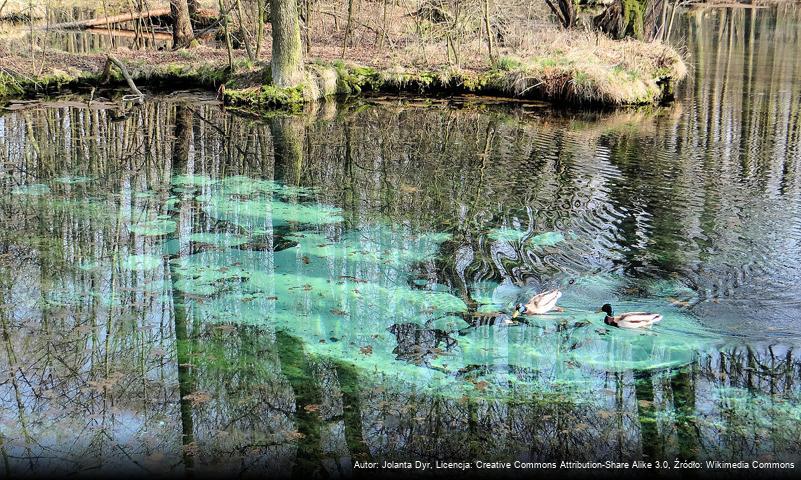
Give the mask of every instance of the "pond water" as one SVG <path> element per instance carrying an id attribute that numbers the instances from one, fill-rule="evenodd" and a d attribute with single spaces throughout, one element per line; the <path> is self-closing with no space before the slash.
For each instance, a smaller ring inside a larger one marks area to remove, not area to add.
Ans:
<path id="1" fill-rule="evenodd" d="M 0 366 L 0 447 L 6 471 L 37 474 L 52 472 L 209 473 L 349 476 L 355 459 L 508 461 L 672 459 L 798 461 L 801 443 L 801 365 L 795 353 L 801 343 L 801 249 L 801 108 L 798 6 L 764 9 L 717 9 L 688 12 L 674 33 L 692 62 L 692 76 L 667 108 L 605 112 L 555 111 L 546 105 L 455 99 L 371 98 L 315 107 L 302 115 L 270 114 L 257 118 L 226 111 L 204 94 L 157 95 L 127 111 L 72 96 L 41 105 L 16 104 L 0 118 Z M 620 310 L 657 310 L 663 322 L 644 332 L 609 329 L 595 311 L 607 301 Z M 543 289 L 561 287 L 563 312 L 507 324 L 514 304 Z"/>

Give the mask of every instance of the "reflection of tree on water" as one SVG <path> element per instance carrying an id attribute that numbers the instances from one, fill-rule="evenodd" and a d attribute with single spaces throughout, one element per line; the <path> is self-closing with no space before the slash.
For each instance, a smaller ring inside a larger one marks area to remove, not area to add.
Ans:
<path id="1" fill-rule="evenodd" d="M 290 185 L 300 185 L 302 176 L 304 153 L 305 128 L 301 117 L 293 115 L 277 115 L 270 120 L 270 129 L 274 149 L 275 173 L 275 179 Z"/>
<path id="2" fill-rule="evenodd" d="M 194 472 L 194 458 L 197 452 L 194 433 L 193 410 L 193 396 L 196 392 L 193 358 L 196 350 L 196 334 L 189 334 L 189 322 L 191 318 L 187 316 L 186 300 L 183 292 L 175 288 L 177 277 L 173 261 L 181 256 L 181 244 L 180 233 L 184 222 L 192 218 L 187 218 L 183 203 L 175 218 L 177 227 L 175 231 L 167 236 L 168 241 L 179 245 L 177 254 L 165 256 L 165 265 L 170 274 L 169 282 L 171 286 L 172 314 L 174 322 L 180 406 L 181 441 L 182 457 L 187 476 L 192 477 Z M 193 133 L 193 113 L 186 105 L 178 104 L 175 109 L 174 137 L 170 171 L 172 175 L 185 175 L 190 161 L 190 151 Z M 197 325 L 193 325 L 192 331 L 197 332 Z"/>
<path id="3" fill-rule="evenodd" d="M 4 245 L 12 245 L 20 264 L 8 269 L 3 302 L 14 305 L 32 291 L 43 305 L 0 311 L 8 338 L 25 338 L 25 349 L 14 348 L 15 361 L 2 357 L 4 372 L 18 372 L 50 393 L 29 390 L 18 381 L 19 404 L 12 382 L 0 386 L 4 402 L 16 406 L 28 432 L 4 431 L 3 444 L 12 471 L 26 467 L 49 430 L 82 432 L 87 412 L 100 424 L 104 402 L 119 409 L 100 435 L 92 428 L 73 450 L 58 451 L 67 458 L 87 452 L 109 465 L 130 464 L 115 442 L 143 465 L 152 466 L 156 451 L 201 473 L 216 461 L 236 473 L 260 469 L 332 472 L 346 464 L 331 458 L 408 455 L 423 458 L 472 458 L 479 454 L 540 459 L 586 455 L 596 459 L 627 459 L 645 451 L 654 456 L 734 458 L 766 452 L 785 457 L 799 451 L 797 416 L 800 365 L 789 348 L 771 343 L 727 347 L 674 372 L 610 372 L 607 388 L 587 391 L 562 379 L 577 369 L 582 380 L 605 376 L 576 365 L 560 373 L 519 367 L 508 361 L 458 373 L 473 390 L 464 398 L 372 384 L 375 374 L 310 355 L 296 337 L 230 322 L 212 326 L 186 307 L 187 296 L 174 288 L 174 266 L 167 262 L 153 271 L 129 272 L 102 262 L 116 253 L 154 253 L 156 241 L 133 235 L 130 242 L 120 227 L 142 212 L 161 213 L 171 175 L 159 159 L 172 159 L 172 173 L 202 172 L 214 178 L 239 174 L 319 187 L 314 195 L 326 203 L 347 207 L 348 229 L 383 215 L 411 228 L 441 228 L 454 234 L 436 261 L 415 267 L 420 276 L 458 291 L 471 311 L 476 310 L 476 280 L 534 280 L 531 288 L 561 272 L 607 271 L 633 265 L 657 276 L 668 270 L 686 276 L 699 263 L 716 261 L 710 247 L 747 233 L 721 205 L 748 205 L 735 194 L 743 190 L 756 200 L 779 191 L 790 200 L 798 188 L 793 147 L 772 158 L 753 153 L 797 144 L 797 132 L 779 130 L 780 118 L 796 119 L 797 92 L 780 95 L 782 82 L 733 84 L 715 80 L 689 87 L 712 89 L 698 98 L 715 108 L 684 106 L 690 120 L 622 114 L 566 119 L 496 111 L 376 108 L 345 112 L 335 120 L 297 122 L 298 116 L 264 123 L 217 113 L 214 107 L 192 105 L 192 110 L 168 101 L 150 103 L 120 122 L 108 122 L 105 111 L 66 107 L 4 115 L 2 161 L 17 166 L 0 179 Z M 575 231 L 581 237 L 564 248 L 533 248 L 489 238 L 486 231 L 502 225 L 533 235 L 554 229 Z M 47 182 L 55 176 L 75 172 L 103 180 L 109 185 L 52 185 L 54 206 L 20 195 L 5 195 L 18 185 Z M 175 233 L 226 230 L 224 222 L 212 222 L 196 203 L 182 201 L 172 215 L 180 224 Z M 494 395 L 480 378 L 494 373 L 543 381 L 541 393 Z M 717 79 L 738 68 L 719 44 L 694 42 L 709 60 L 698 63 Z M 734 28 L 725 37 L 753 63 L 758 57 Z M 278 251 L 275 241 L 294 226 L 265 235 L 261 251 Z M 750 147 L 734 152 L 715 150 L 729 136 Z M 573 345 L 564 331 L 547 331 L 564 351 Z M 768 95 L 752 105 L 742 101 L 765 87 Z M 190 459 L 180 446 L 193 442 L 200 454 Z M 743 78 L 752 79 L 762 70 L 752 64 Z M 75 201 L 88 194 L 100 196 L 100 203 Z M 185 255 L 201 248 L 184 239 Z M 775 78 L 790 75 L 775 61 Z M 672 178 L 644 175 L 643 166 Z M 615 221 L 623 207 L 630 212 L 622 224 Z M 698 230 L 711 240 L 688 240 Z M 155 285 L 166 279 L 166 299 Z M 736 257 L 720 268 L 739 268 Z M 721 28 L 730 30 L 734 17 L 727 17 Z M 29 435 L 32 454 L 23 452 Z M 125 438 L 148 439 L 127 445 Z M 671 230 L 686 223 L 688 231 Z"/>
<path id="4" fill-rule="evenodd" d="M 694 364 L 679 369 L 671 375 L 670 386 L 673 397 L 673 407 L 675 411 L 679 450 L 679 459 L 695 459 L 699 458 L 700 451 L 698 426 L 695 421 L 696 411 L 696 395 L 695 390 L 696 386 L 695 369 Z"/>

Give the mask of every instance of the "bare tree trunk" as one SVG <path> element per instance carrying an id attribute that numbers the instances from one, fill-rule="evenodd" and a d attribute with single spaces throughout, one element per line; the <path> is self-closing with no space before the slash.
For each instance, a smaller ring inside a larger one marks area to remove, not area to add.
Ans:
<path id="1" fill-rule="evenodd" d="M 660 13 L 663 9 L 664 0 L 615 0 L 598 15 L 593 18 L 593 23 L 595 27 L 613 38 L 620 39 L 628 36 L 643 40 L 650 41 L 657 37 L 662 23 Z"/>
<path id="2" fill-rule="evenodd" d="M 576 19 L 575 8 L 573 1 L 574 0 L 544 0 L 552 12 L 557 18 L 560 24 L 565 28 L 573 28 Z M 558 5 L 558 8 L 553 2 L 555 1 Z"/>
<path id="3" fill-rule="evenodd" d="M 387 0 L 383 0 L 382 23 L 382 27 L 380 40 L 379 45 L 379 49 L 383 48 L 385 38 L 388 37 L 387 28 Z"/>
<path id="4" fill-rule="evenodd" d="M 298 8 L 296 0 L 271 0 L 271 11 L 272 37 L 273 41 L 271 67 L 273 84 L 280 87 L 293 87 L 299 85 L 304 80 L 303 55 L 303 48 L 301 39 Z"/>
<path id="5" fill-rule="evenodd" d="M 263 40 L 263 36 L 265 11 L 265 0 L 257 0 L 257 6 L 258 12 L 256 42 L 255 51 L 255 55 L 257 61 L 261 50 L 261 44 Z"/>
<path id="6" fill-rule="evenodd" d="M 245 47 L 248 57 L 251 62 L 255 60 L 250 44 L 249 33 L 246 28 L 244 22 L 244 17 L 241 0 L 237 0 L 236 7 L 237 5 L 237 14 L 239 22 L 239 27 L 240 33 L 242 37 L 241 41 Z"/>
<path id="7" fill-rule="evenodd" d="M 624 31 L 623 6 L 621 0 L 615 0 L 610 4 L 598 15 L 593 18 L 593 23 L 595 28 L 605 33 L 613 38 L 622 38 Z"/>
<path id="8" fill-rule="evenodd" d="M 170 0 L 170 5 L 171 15 L 173 22 L 173 49 L 184 48 L 189 46 L 194 39 L 194 36 L 191 24 L 188 4 L 186 0 Z"/>
<path id="9" fill-rule="evenodd" d="M 484 20 L 488 43 L 488 53 L 490 62 L 492 62 L 494 58 L 493 51 L 493 37 L 490 22 L 490 11 L 489 13 L 490 5 L 490 0 L 485 0 L 483 5 L 484 9 Z"/>
<path id="10" fill-rule="evenodd" d="M 345 29 L 343 42 L 341 56 L 344 60 L 347 45 L 349 37 L 351 27 L 352 15 L 353 4 L 353 0 L 348 0 L 348 8 L 346 28 Z"/>
<path id="11" fill-rule="evenodd" d="M 305 51 L 306 55 L 309 55 L 311 50 L 311 25 L 312 13 L 311 4 L 310 0 L 304 0 L 304 8 L 305 12 L 304 27 L 305 25 L 304 31 Z"/>
<path id="12" fill-rule="evenodd" d="M 220 13 L 222 17 L 228 57 L 229 68 L 232 74 L 234 73 L 234 67 L 233 60 L 232 47 L 230 33 L 228 25 L 228 12 L 225 7 L 223 0 L 218 0 L 219 4 Z"/>

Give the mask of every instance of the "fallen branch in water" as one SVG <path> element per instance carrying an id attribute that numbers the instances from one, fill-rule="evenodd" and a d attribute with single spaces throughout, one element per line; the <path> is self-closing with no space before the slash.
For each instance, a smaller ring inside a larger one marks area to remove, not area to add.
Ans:
<path id="1" fill-rule="evenodd" d="M 107 54 L 107 60 L 102 77 L 104 82 L 110 77 L 111 65 L 115 65 L 120 71 L 127 82 L 129 87 L 133 93 L 133 95 L 123 97 L 124 100 L 137 100 L 138 103 L 142 103 L 144 99 L 144 94 L 139 90 L 122 62 L 111 54 Z"/>

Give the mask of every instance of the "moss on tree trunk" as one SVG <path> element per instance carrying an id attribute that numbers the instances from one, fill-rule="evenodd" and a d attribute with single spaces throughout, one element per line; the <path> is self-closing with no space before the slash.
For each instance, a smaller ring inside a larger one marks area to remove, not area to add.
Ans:
<path id="1" fill-rule="evenodd" d="M 296 0 L 271 0 L 272 50 L 271 71 L 273 84 L 280 87 L 293 87 L 298 85 L 304 80 L 303 59 L 298 9 Z"/>

